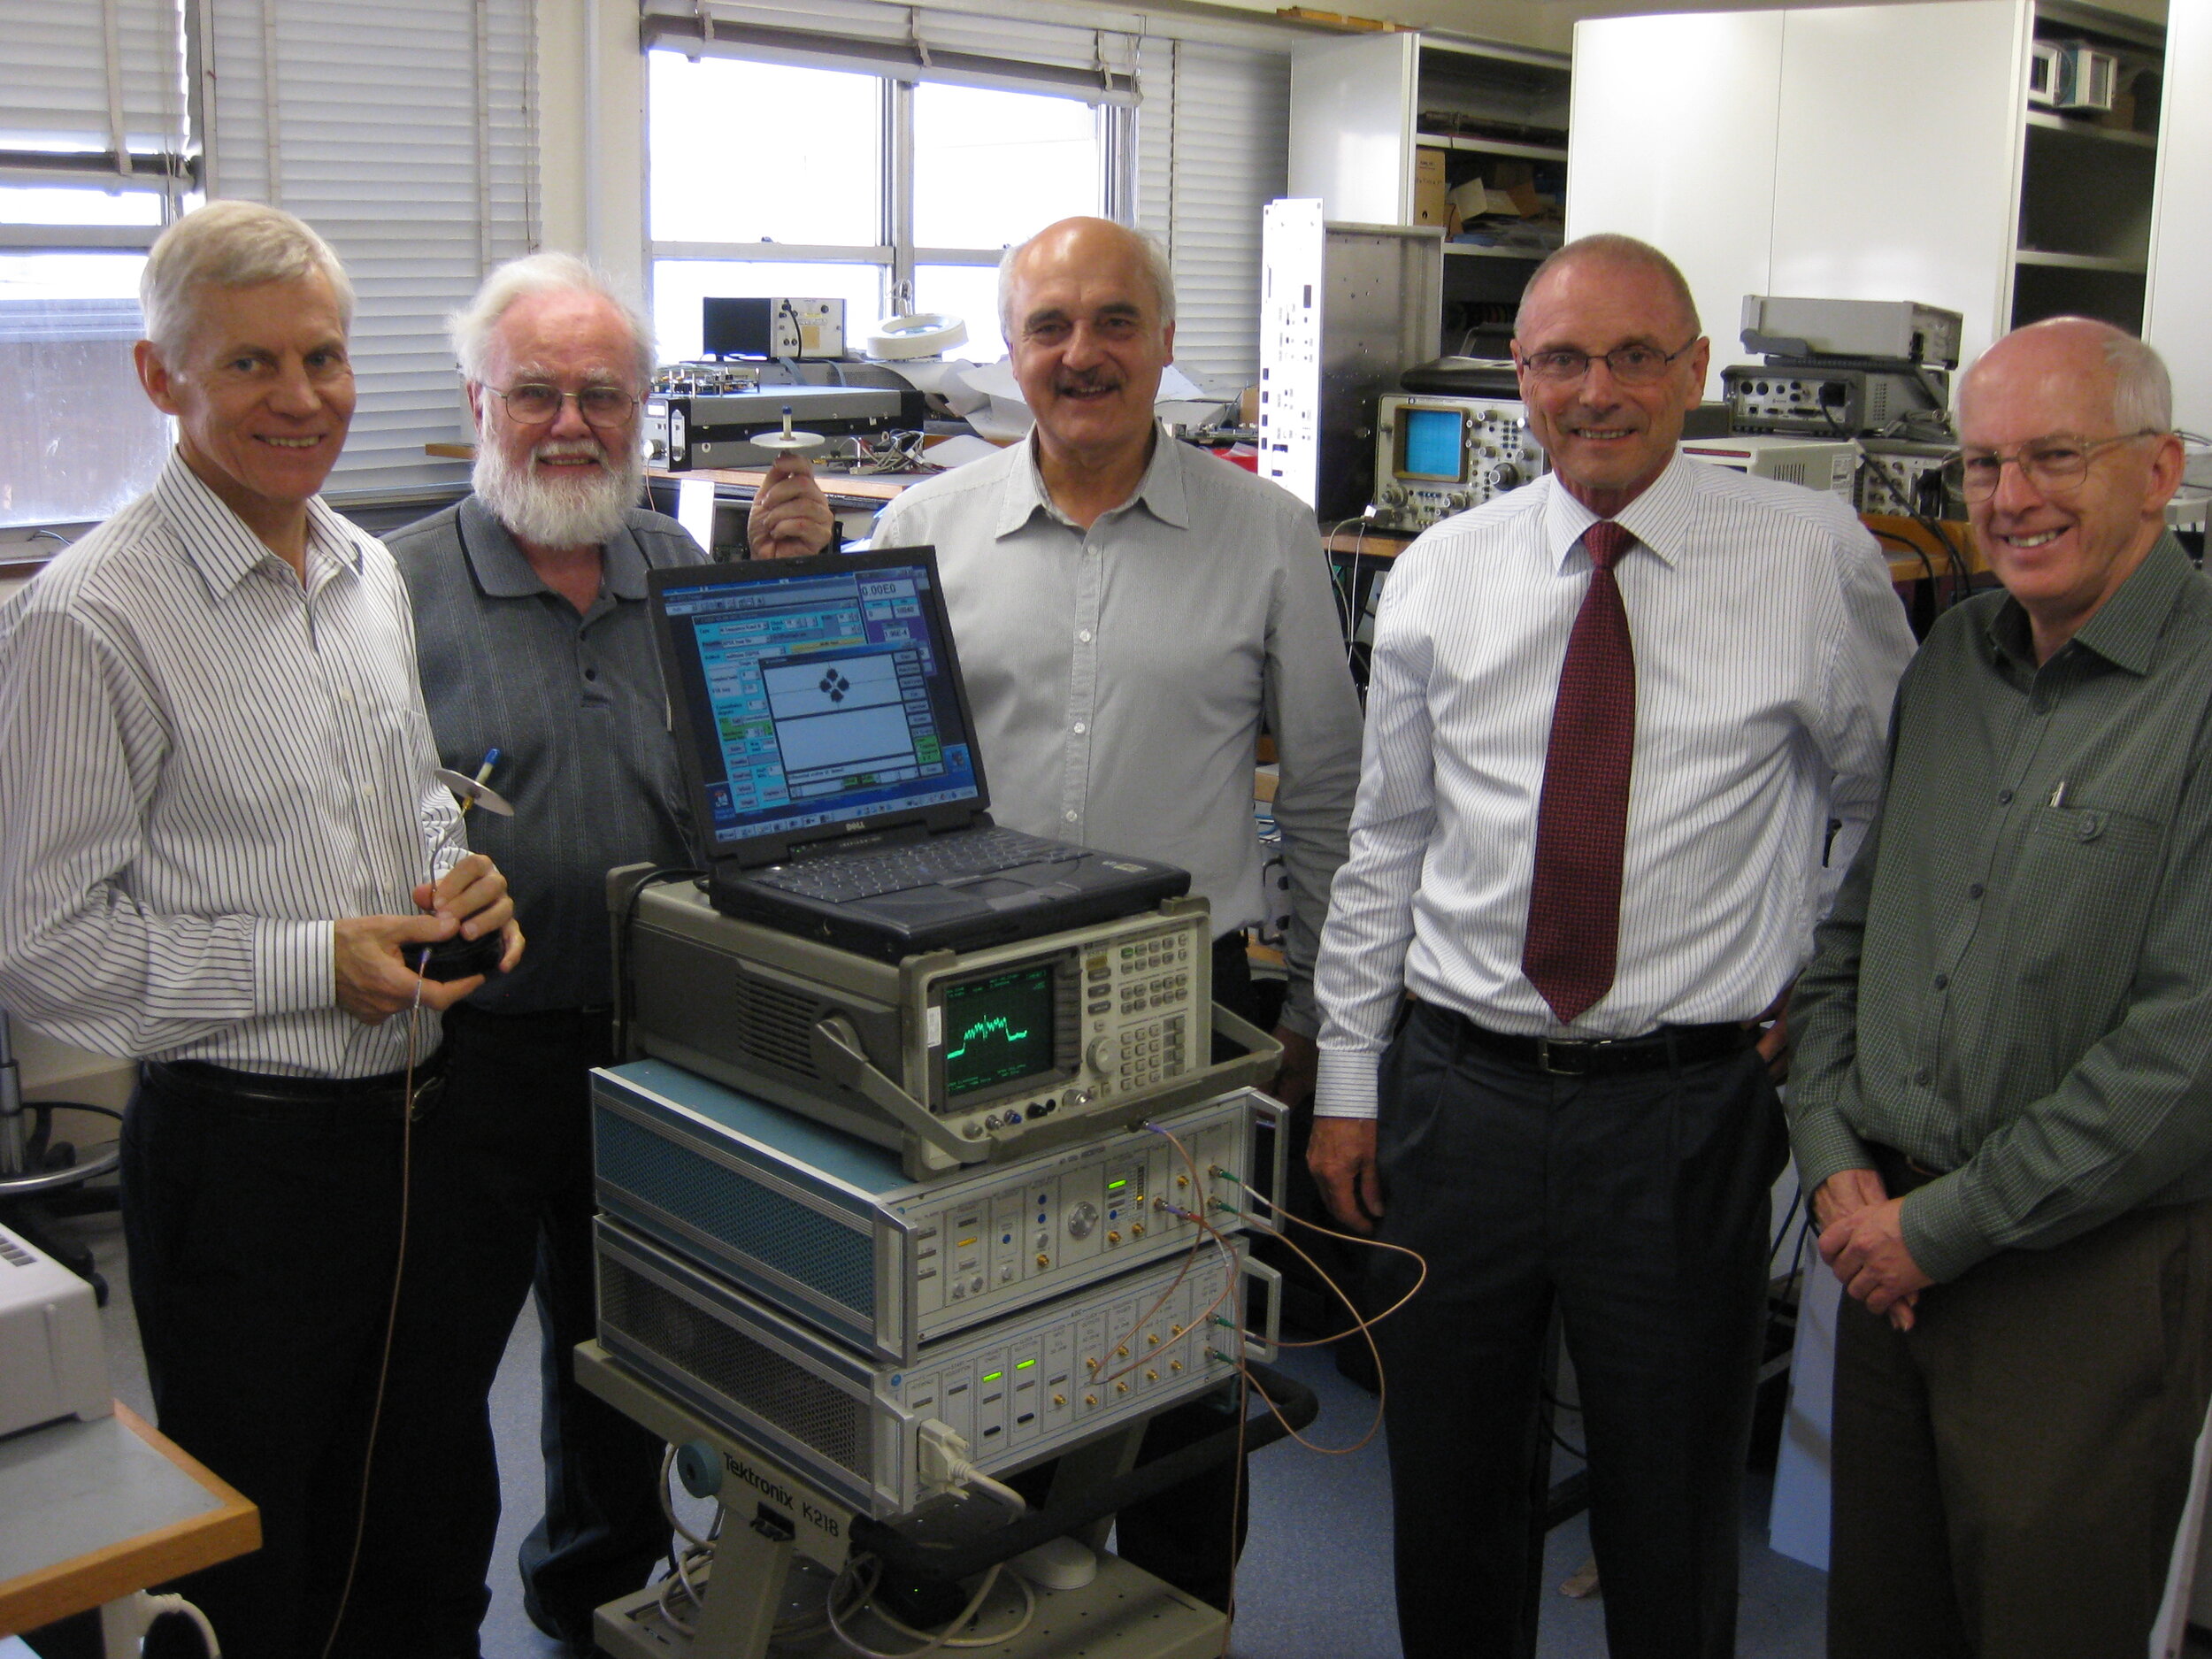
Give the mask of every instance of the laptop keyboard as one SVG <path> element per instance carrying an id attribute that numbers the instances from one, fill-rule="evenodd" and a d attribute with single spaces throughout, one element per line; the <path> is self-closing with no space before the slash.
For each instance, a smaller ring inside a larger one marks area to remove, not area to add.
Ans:
<path id="1" fill-rule="evenodd" d="M 1063 852 L 1069 844 L 1043 840 L 1018 831 L 995 827 L 939 840 L 904 844 L 878 853 L 826 857 L 752 872 L 751 879 L 764 886 L 825 902 L 844 902 L 931 885 L 953 878 L 979 876 L 1035 863 Z"/>

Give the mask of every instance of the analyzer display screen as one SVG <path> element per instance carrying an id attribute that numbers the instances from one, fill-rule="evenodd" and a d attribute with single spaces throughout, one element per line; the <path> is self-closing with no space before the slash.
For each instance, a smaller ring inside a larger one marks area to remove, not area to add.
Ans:
<path id="1" fill-rule="evenodd" d="M 1463 479 L 1463 414 L 1457 410 L 1404 408 L 1398 414 L 1402 435 L 1402 476 L 1459 482 Z"/>
<path id="2" fill-rule="evenodd" d="M 1055 1065 L 1056 980 L 1051 964 L 1023 966 L 971 980 L 946 985 L 943 995 L 943 1088 L 948 1102 L 969 1093 L 1053 1071 Z"/>

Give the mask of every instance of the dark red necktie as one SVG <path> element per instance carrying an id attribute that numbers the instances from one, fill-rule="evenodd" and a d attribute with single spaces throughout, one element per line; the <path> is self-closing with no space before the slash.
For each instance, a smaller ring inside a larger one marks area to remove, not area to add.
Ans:
<path id="1" fill-rule="evenodd" d="M 1571 1023 L 1607 993 L 1616 976 L 1623 857 L 1634 733 L 1635 679 L 1632 640 L 1613 566 L 1635 538 L 1608 519 L 1590 526 L 1581 541 L 1594 566 L 1568 643 L 1549 738 L 1538 818 L 1532 884 L 1522 967 L 1562 1024 Z"/>

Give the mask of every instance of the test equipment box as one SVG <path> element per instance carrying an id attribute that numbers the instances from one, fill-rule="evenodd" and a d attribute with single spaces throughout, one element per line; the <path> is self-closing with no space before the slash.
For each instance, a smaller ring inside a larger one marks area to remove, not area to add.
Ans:
<path id="1" fill-rule="evenodd" d="M 113 1409 L 95 1288 L 14 1233 L 0 1226 L 0 1436 L 59 1418 L 93 1419 L 110 1415 Z"/>
<path id="2" fill-rule="evenodd" d="M 1133 1125 L 1144 1117 L 1256 1083 L 1273 1071 L 1280 1047 L 1211 1003 L 1210 911 L 1201 897 L 1170 898 L 1152 911 L 976 951 L 921 953 L 893 964 L 720 913 L 691 882 L 637 887 L 634 869 L 610 872 L 618 964 L 627 987 L 629 1056 L 658 1057 L 899 1152 L 914 1179 L 991 1160 L 1004 1162 Z M 1231 1056 L 1214 1059 L 1217 1032 Z"/>
<path id="3" fill-rule="evenodd" d="M 595 1221 L 599 1341 L 617 1361 L 681 1399 L 720 1429 L 859 1511 L 886 1521 L 910 1513 L 935 1494 L 920 1467 L 922 1426 L 941 1420 L 965 1439 L 972 1463 L 998 1477 L 1213 1387 L 1233 1375 L 1245 1351 L 1240 1278 L 1248 1271 L 1271 1286 L 1274 1274 L 1248 1261 L 1240 1239 L 1203 1235 L 1173 1258 L 926 1345 L 911 1363 L 868 1360 L 603 1215 Z"/>
<path id="4" fill-rule="evenodd" d="M 1960 360 L 1963 317 L 1960 312 L 1913 302 L 1838 299 L 1748 295 L 1743 297 L 1740 332 L 1747 350 L 1793 359 L 1828 357 L 1853 359 L 1874 358 L 1956 369 Z"/>
<path id="5" fill-rule="evenodd" d="M 1808 359 L 1777 359 L 1760 365 L 1732 365 L 1722 370 L 1723 394 L 1732 432 L 1849 439 L 1863 433 L 1877 433 L 1908 415 L 1944 415 L 1948 409 L 1949 382 L 1945 370 L 1909 365 L 1866 366 Z"/>
<path id="6" fill-rule="evenodd" d="M 1726 437 L 1682 441 L 1677 447 L 1684 457 L 1759 477 L 1834 494 L 1847 504 L 1853 503 L 1859 455 L 1858 444 L 1847 439 L 1818 441 L 1784 437 L 1736 434 Z"/>
<path id="7" fill-rule="evenodd" d="M 1378 528 L 1418 532 L 1528 481 L 1548 470 L 1547 459 L 1528 427 L 1525 406 L 1520 402 L 1490 398 L 1390 393 L 1379 396 L 1376 422 L 1374 522 Z"/>
<path id="8" fill-rule="evenodd" d="M 702 301 L 702 351 L 707 356 L 798 359 L 837 358 L 844 356 L 846 309 L 843 299 L 779 296 L 708 297 Z"/>
<path id="9" fill-rule="evenodd" d="M 757 435 L 781 429 L 785 410 L 789 409 L 795 426 L 832 437 L 882 432 L 900 424 L 908 400 L 899 391 L 874 387 L 826 387 L 791 385 L 715 394 L 655 394 L 645 399 L 642 435 L 648 459 L 669 471 L 769 466 L 780 453 L 749 442 Z"/>
<path id="10" fill-rule="evenodd" d="M 1154 1118 L 1155 1128 L 1118 1131 L 1011 1165 L 986 1164 L 932 1183 L 910 1181 L 891 1152 L 661 1062 L 643 1060 L 593 1073 L 592 1118 L 597 1198 L 603 1212 L 820 1331 L 873 1357 L 910 1362 L 926 1342 L 1189 1248 L 1202 1230 L 1174 1211 L 1203 1215 L 1227 1232 L 1242 1225 L 1233 1214 L 1208 1208 L 1215 1199 L 1240 1209 L 1240 1191 L 1254 1180 L 1255 1127 L 1280 1109 L 1249 1088 Z"/>

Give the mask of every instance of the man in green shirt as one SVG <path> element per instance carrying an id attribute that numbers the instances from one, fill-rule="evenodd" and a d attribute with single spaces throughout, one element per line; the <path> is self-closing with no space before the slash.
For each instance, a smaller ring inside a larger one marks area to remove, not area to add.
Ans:
<path id="1" fill-rule="evenodd" d="M 1847 1289 L 1837 1336 L 1829 1651 L 1832 1658 L 2141 1655 L 2156 1612 L 2212 1383 L 2212 593 L 2162 525 L 2183 467 L 2165 368 L 2143 343 L 2104 324 L 2065 318 L 2016 330 L 1986 352 L 1961 383 L 1962 454 L 1952 463 L 1983 551 L 2004 588 L 1956 608 L 1932 633 L 1899 687 L 1886 801 L 1796 987 L 1790 1118 L 1801 1178 L 1813 1195 L 1822 1253 Z"/>

